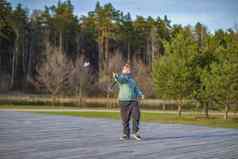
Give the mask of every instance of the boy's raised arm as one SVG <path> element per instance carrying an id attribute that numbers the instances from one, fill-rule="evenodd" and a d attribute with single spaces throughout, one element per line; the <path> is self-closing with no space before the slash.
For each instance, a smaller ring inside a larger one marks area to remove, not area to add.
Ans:
<path id="1" fill-rule="evenodd" d="M 123 75 L 118 74 L 113 72 L 113 76 L 114 80 L 120 84 L 125 83 L 128 81 L 127 77 L 126 77 Z"/>

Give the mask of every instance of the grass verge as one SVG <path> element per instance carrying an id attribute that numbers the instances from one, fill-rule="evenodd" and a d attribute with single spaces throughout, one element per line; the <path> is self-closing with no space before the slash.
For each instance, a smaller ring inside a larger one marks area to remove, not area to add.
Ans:
<path id="1" fill-rule="evenodd" d="M 179 124 L 188 124 L 195 125 L 212 127 L 229 128 L 238 128 L 238 120 L 237 118 L 233 118 L 228 120 L 223 120 L 222 116 L 216 115 L 210 116 L 210 118 L 209 119 L 203 118 L 197 118 L 193 115 L 188 115 L 188 114 L 181 116 L 183 117 L 179 117 L 175 114 L 171 114 L 155 112 L 156 113 L 150 112 L 143 112 L 142 110 L 142 121 L 145 122 L 158 122 L 162 123 Z M 119 112 L 105 112 L 99 111 L 101 112 L 96 111 L 76 112 L 66 112 L 68 111 L 62 112 L 53 112 L 47 111 L 49 112 L 37 112 L 40 113 L 55 115 L 60 115 L 77 116 L 91 118 L 103 118 L 116 119 L 116 120 L 120 119 L 120 116 Z"/>
<path id="2" fill-rule="evenodd" d="M 175 123 L 182 124 L 187 124 L 205 126 L 211 127 L 230 128 L 238 128 L 238 119 L 237 115 L 228 120 L 223 120 L 223 115 L 219 115 L 211 113 L 210 117 L 209 119 L 197 117 L 201 114 L 199 113 L 183 113 L 182 117 L 179 118 L 175 112 L 156 111 L 154 112 L 142 110 L 142 121 L 145 122 L 153 122 L 166 123 L 177 124 Z M 116 119 L 116 120 L 120 119 L 120 115 L 119 112 L 115 112 L 115 109 L 111 111 L 107 111 L 93 108 L 88 111 L 81 110 L 80 107 L 50 106 L 44 106 L 40 105 L 38 106 L 26 105 L 28 106 L 22 105 L 21 106 L 15 105 L 0 105 L 0 110 L 3 109 L 7 109 L 19 111 L 24 111 L 37 112 L 46 114 L 57 115 L 61 115 L 76 116 L 92 118 L 103 118 Z M 42 108 L 45 111 L 41 111 Z"/>

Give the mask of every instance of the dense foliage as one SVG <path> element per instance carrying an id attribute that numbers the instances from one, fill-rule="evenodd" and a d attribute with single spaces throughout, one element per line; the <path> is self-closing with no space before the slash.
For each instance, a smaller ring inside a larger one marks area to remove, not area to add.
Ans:
<path id="1" fill-rule="evenodd" d="M 186 30 L 187 31 L 182 30 L 175 37 L 168 42 L 165 42 L 165 56 L 158 58 L 154 61 L 153 73 L 153 77 L 157 95 L 161 98 L 178 100 L 179 112 L 181 114 L 182 105 L 184 105 L 184 100 L 191 100 L 196 101 L 199 107 L 203 107 L 205 115 L 208 118 L 208 111 L 210 107 L 217 110 L 225 109 L 225 114 L 224 118 L 228 119 L 228 113 L 230 109 L 237 110 L 238 94 L 238 54 L 237 50 L 238 42 L 238 33 L 231 30 L 224 32 L 221 29 L 213 34 L 206 34 L 201 38 L 197 38 L 198 34 L 199 33 Z"/>

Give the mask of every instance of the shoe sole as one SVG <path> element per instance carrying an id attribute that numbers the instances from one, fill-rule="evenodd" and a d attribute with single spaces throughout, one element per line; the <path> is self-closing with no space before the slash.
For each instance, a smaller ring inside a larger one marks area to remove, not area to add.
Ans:
<path id="1" fill-rule="evenodd" d="M 132 138 L 138 141 L 141 141 L 143 139 L 139 138 L 133 136 Z"/>

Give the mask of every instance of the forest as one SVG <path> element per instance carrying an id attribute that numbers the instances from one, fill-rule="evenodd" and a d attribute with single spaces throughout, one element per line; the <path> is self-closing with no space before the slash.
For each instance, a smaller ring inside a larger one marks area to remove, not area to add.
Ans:
<path id="1" fill-rule="evenodd" d="M 177 101 L 179 113 L 181 113 L 182 107 L 187 100 L 196 100 L 199 106 L 203 107 L 208 115 L 208 108 L 215 106 L 225 110 L 227 114 L 231 110 L 237 110 L 238 104 L 238 26 L 228 29 L 220 29 L 210 32 L 206 25 L 198 22 L 194 25 L 183 26 L 179 24 L 172 24 L 171 20 L 165 15 L 158 15 L 158 17 L 150 17 L 137 16 L 133 19 L 130 13 L 125 13 L 113 7 L 111 3 L 103 5 L 97 2 L 94 10 L 87 13 L 87 15 L 77 16 L 74 12 L 74 7 L 70 0 L 64 1 L 51 6 L 47 6 L 43 9 L 30 11 L 19 3 L 15 8 L 6 0 L 0 0 L 0 92 L 4 94 L 17 91 L 22 93 L 73 96 L 102 97 L 107 96 L 108 89 L 112 84 L 112 72 L 120 72 L 122 65 L 129 62 L 133 68 L 133 74 L 144 92 L 146 98 L 172 99 Z M 117 95 L 114 90 L 113 96 Z"/>

